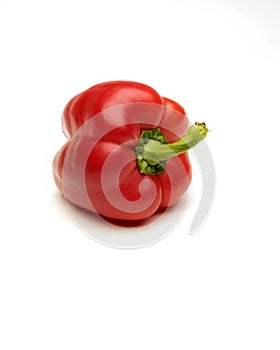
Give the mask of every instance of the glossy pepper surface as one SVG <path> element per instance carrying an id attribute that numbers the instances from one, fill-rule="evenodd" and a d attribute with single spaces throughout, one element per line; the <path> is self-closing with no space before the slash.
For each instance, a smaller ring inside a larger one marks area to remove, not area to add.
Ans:
<path id="1" fill-rule="evenodd" d="M 208 130 L 204 123 L 197 123 L 189 127 L 189 121 L 183 107 L 173 100 L 160 96 L 153 88 L 141 83 L 126 81 L 110 81 L 93 86 L 74 97 L 67 103 L 62 116 L 62 129 L 68 140 L 56 155 L 53 161 L 53 172 L 56 185 L 65 198 L 76 205 L 109 218 L 124 220 L 140 220 L 148 218 L 160 208 L 165 208 L 174 204 L 179 200 L 189 187 L 192 176 L 192 170 L 187 150 L 195 145 L 206 136 Z"/>

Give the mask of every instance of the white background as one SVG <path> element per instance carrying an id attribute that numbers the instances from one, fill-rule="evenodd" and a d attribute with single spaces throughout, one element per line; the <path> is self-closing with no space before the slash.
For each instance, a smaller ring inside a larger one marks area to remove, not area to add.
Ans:
<path id="1" fill-rule="evenodd" d="M 280 285 L 279 280 L 280 258 L 279 191 L 279 158 L 280 4 L 279 0 L 185 1 L 174 0 L 108 1 L 70 1 L 0 0 L 0 57 L 1 135 L 0 139 L 1 169 L 0 302 L 0 348 L 4 350 L 17 349 L 154 349 L 261 349 L 280 350 Z M 192 236 L 188 235 L 187 216 L 167 238 L 147 248 L 126 251 L 105 247 L 88 238 L 73 222 L 53 183 L 51 165 L 53 156 L 65 140 L 60 128 L 60 116 L 65 104 L 75 94 L 96 83 L 116 79 L 136 80 L 151 85 L 160 93 L 176 100 L 184 106 L 191 120 L 205 120 L 213 130 L 207 141 L 214 158 L 217 175 L 216 198 L 210 216 L 199 232 Z"/>

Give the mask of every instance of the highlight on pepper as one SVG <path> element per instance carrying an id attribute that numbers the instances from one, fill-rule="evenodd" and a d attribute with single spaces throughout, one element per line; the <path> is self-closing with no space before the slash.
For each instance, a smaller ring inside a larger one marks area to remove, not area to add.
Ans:
<path id="1" fill-rule="evenodd" d="M 59 190 L 66 199 L 77 206 L 91 211 L 108 218 L 131 221 L 142 220 L 150 217 L 160 209 L 164 209 L 177 203 L 188 189 L 192 179 L 192 169 L 188 154 L 188 150 L 195 146 L 206 137 L 208 130 L 204 122 L 198 122 L 190 126 L 186 112 L 180 104 L 168 98 L 160 96 L 154 89 L 142 83 L 127 81 L 111 81 L 92 86 L 71 99 L 65 107 L 62 116 L 62 129 L 68 139 L 55 156 L 53 162 L 53 173 L 55 182 Z"/>

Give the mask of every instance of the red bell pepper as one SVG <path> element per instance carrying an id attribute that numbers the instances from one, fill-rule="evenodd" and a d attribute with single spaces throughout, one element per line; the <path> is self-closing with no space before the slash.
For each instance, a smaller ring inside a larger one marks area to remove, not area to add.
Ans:
<path id="1" fill-rule="evenodd" d="M 62 124 L 63 132 L 69 139 L 56 155 L 53 161 L 53 172 L 56 185 L 61 192 L 70 202 L 109 218 L 125 220 L 141 220 L 149 217 L 160 208 L 165 208 L 176 203 L 189 187 L 192 176 L 192 172 L 187 150 L 202 140 L 207 134 L 208 130 L 204 123 L 197 123 L 188 128 L 188 118 L 182 106 L 174 101 L 160 96 L 155 90 L 148 86 L 140 83 L 124 81 L 113 81 L 99 84 L 88 89 L 71 99 L 65 107 L 62 117 Z"/>

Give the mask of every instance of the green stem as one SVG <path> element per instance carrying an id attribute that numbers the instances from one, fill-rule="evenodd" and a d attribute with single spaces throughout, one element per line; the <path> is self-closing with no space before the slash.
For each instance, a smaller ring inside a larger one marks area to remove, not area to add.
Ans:
<path id="1" fill-rule="evenodd" d="M 189 127 L 187 135 L 183 138 L 171 144 L 167 143 L 165 136 L 161 133 L 159 128 L 152 130 L 144 130 L 138 143 L 135 149 L 136 150 L 138 167 L 140 172 L 144 174 L 156 175 L 164 172 L 164 167 L 168 159 L 180 155 L 196 145 L 206 137 L 208 130 L 205 123 L 197 123 Z"/>

